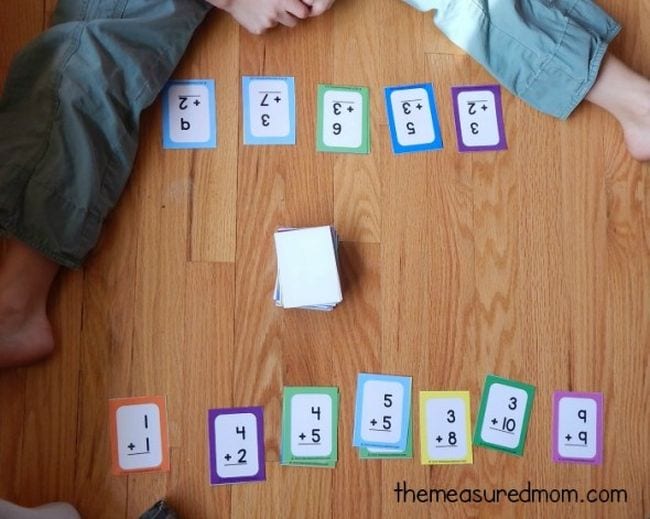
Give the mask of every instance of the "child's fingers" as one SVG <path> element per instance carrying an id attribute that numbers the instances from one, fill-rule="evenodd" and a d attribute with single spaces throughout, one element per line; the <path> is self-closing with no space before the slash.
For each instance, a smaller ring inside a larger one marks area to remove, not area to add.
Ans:
<path id="1" fill-rule="evenodd" d="M 333 0 L 302 0 L 311 2 L 311 9 L 310 16 L 313 17 L 318 16 L 322 14 L 329 9 L 333 2 Z"/>
<path id="2" fill-rule="evenodd" d="M 279 23 L 288 27 L 294 27 L 296 26 L 298 22 L 298 18 L 287 12 L 281 12 L 283 13 L 279 13 L 277 18 Z"/>
<path id="3" fill-rule="evenodd" d="M 310 13 L 310 7 L 304 3 L 300 0 L 286 0 L 284 8 L 286 12 L 290 13 L 297 18 L 302 19 L 309 17 Z"/>

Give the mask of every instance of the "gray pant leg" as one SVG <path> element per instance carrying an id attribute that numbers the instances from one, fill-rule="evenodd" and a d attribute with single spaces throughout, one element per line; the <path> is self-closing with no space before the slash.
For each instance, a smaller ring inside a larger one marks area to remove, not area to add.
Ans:
<path id="1" fill-rule="evenodd" d="M 620 30 L 619 24 L 590 0 L 431 0 L 437 10 L 434 20 L 436 24 L 449 38 L 477 61 L 506 88 L 540 111 L 559 118 L 566 118 L 584 98 L 595 81 L 608 44 Z"/>
<path id="2" fill-rule="evenodd" d="M 78 267 L 97 241 L 104 219 L 117 202 L 131 171 L 137 147 L 140 114 L 157 96 L 179 61 L 194 31 L 209 10 L 209 5 L 202 0 L 62 0 L 57 7 L 53 26 L 30 44 L 16 57 L 8 76 L 0 106 L 0 232 L 17 238 L 64 266 Z"/>

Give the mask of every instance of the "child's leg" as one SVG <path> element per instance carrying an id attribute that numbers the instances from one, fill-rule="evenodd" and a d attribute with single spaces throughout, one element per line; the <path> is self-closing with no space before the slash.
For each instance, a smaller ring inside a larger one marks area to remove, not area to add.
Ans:
<path id="1" fill-rule="evenodd" d="M 59 265 L 27 246 L 15 240 L 9 240 L 7 249 L 0 264 L 0 368 L 30 364 L 48 355 L 54 346 L 51 328 L 46 313 L 47 297 L 53 280 L 59 269 Z"/>
<path id="2" fill-rule="evenodd" d="M 648 128 L 647 97 L 647 81 L 631 71 L 616 59 L 609 59 L 599 74 L 608 45 L 621 28 L 614 20 L 590 0 L 556 0 L 552 3 L 542 0 L 522 0 L 515 2 L 499 0 L 431 0 L 436 10 L 435 23 L 450 39 L 480 63 L 511 92 L 542 112 L 564 119 L 586 98 L 609 110 L 622 123 L 630 153 L 644 161 L 650 153 L 641 133 Z M 632 113 L 629 106 L 622 97 L 630 87 L 626 82 L 624 90 L 620 88 L 621 83 L 629 81 L 634 85 L 635 93 L 628 96 L 638 102 L 637 111 Z"/>
<path id="3" fill-rule="evenodd" d="M 650 160 L 650 80 L 634 72 L 616 57 L 610 54 L 606 57 L 600 70 L 597 81 L 587 95 L 586 99 L 610 112 L 620 123 L 623 129 L 627 146 L 632 156 L 638 160 L 645 161 Z"/>
<path id="4" fill-rule="evenodd" d="M 41 358 L 52 349 L 52 337 L 44 311 L 48 290 L 59 265 L 78 268 L 95 244 L 107 214 L 117 202 L 130 174 L 137 147 L 140 114 L 156 97 L 178 63 L 195 29 L 211 7 L 202 0 L 59 0 L 53 26 L 27 46 L 15 59 L 9 72 L 0 104 L 0 233 L 24 244 L 12 241 L 4 258 L 0 258 L 0 367 L 21 364 Z"/>
<path id="5" fill-rule="evenodd" d="M 66 503 L 53 503 L 36 508 L 24 508 L 0 499 L 0 518 L 5 519 L 81 519 L 76 510 L 70 505 Z"/>

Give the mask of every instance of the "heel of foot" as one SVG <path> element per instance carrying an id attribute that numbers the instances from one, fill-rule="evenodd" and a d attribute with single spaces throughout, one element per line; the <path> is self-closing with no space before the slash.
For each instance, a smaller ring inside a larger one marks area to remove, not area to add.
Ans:
<path id="1" fill-rule="evenodd" d="M 18 326 L 13 323 L 0 322 L 0 368 L 6 368 L 24 366 L 36 363 L 48 357 L 54 349 L 54 340 L 51 327 L 47 316 L 34 316 Z"/>

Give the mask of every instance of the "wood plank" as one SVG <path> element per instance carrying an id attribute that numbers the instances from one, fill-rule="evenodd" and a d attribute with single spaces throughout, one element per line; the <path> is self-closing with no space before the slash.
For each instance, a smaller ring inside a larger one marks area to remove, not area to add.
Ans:
<path id="1" fill-rule="evenodd" d="M 464 57 L 430 55 L 420 63 L 412 64 L 413 70 L 420 70 L 423 78 L 434 83 L 446 150 L 397 158 L 387 149 L 381 157 L 385 181 L 383 192 L 386 218 L 382 219 L 382 294 L 383 303 L 382 366 L 384 372 L 405 374 L 413 377 L 413 417 L 418 420 L 419 390 L 474 389 L 473 372 L 466 367 L 467 359 L 461 352 L 473 350 L 474 273 L 473 268 L 473 209 L 471 185 L 471 158 L 455 153 L 448 100 L 453 72 L 461 72 L 467 67 Z M 471 471 L 461 467 L 423 467 L 419 461 L 419 428 L 415 426 L 414 461 L 406 467 L 386 461 L 382 470 L 383 488 L 392 490 L 398 482 L 406 481 L 411 489 L 437 487 L 443 480 L 446 486 L 453 487 L 470 477 Z M 386 518 L 405 512 L 416 517 L 424 517 L 430 514 L 428 507 L 417 504 L 398 504 L 395 495 L 383 493 L 383 513 Z M 451 506 L 443 513 L 453 513 Z"/>
<path id="2" fill-rule="evenodd" d="M 369 119 L 370 155 L 341 154 L 329 155 L 323 165 L 333 171 L 334 209 L 334 219 L 337 230 L 346 241 L 380 242 L 380 209 L 381 181 L 375 143 L 379 132 L 384 131 L 380 124 L 384 119 L 383 94 L 379 71 L 381 60 L 367 59 L 380 45 L 381 34 L 376 30 L 380 20 L 377 6 L 368 2 L 349 2 L 340 4 L 331 14 L 334 22 L 332 34 L 333 50 L 331 59 L 333 63 L 330 83 L 340 85 L 364 86 L 370 89 L 370 114 Z M 362 25 L 357 22 L 361 19 L 365 20 Z"/>
<path id="3" fill-rule="evenodd" d="M 234 265 L 223 263 L 189 263 L 187 267 L 187 279 L 185 295 L 185 337 L 183 348 L 187 353 L 182 365 L 182 416 L 180 422 L 180 442 L 172 451 L 173 466 L 167 497 L 181 517 L 201 517 L 213 509 L 224 513 L 230 509 L 230 488 L 226 486 L 211 488 L 208 483 L 207 409 L 232 406 L 232 391 L 233 379 L 232 370 L 234 321 Z"/>
<path id="4" fill-rule="evenodd" d="M 233 262 L 235 258 L 236 236 L 236 211 L 238 144 L 240 136 L 238 130 L 240 107 L 239 99 L 240 89 L 239 64 L 239 28 L 235 21 L 224 13 L 214 10 L 199 30 L 175 78 L 214 78 L 216 83 L 218 135 L 218 145 L 215 151 L 198 155 L 192 171 L 192 185 L 190 215 L 190 260 L 197 261 Z"/>
<path id="5" fill-rule="evenodd" d="M 9 438 L 13 440 L 0 442 L 0 465 L 4 468 L 0 475 L 0 496 L 12 500 L 22 500 L 22 488 L 19 483 L 21 468 L 20 462 L 23 444 L 23 428 L 25 411 L 25 398 L 26 368 L 17 370 L 0 370 L 0 407 L 3 411 L 4 418 L 0 421 L 0 438 Z M 27 5 L 17 2 L 9 2 L 3 8 L 5 13 L 0 19 L 0 31 L 3 35 L 3 44 L 0 48 L 0 94 L 2 91 L 10 63 L 16 53 L 32 38 L 40 32 L 42 25 L 43 0 L 31 2 Z M 0 265 L 2 265 L 2 255 L 5 251 L 5 241 L 0 239 Z"/>
<path id="6" fill-rule="evenodd" d="M 57 346 L 52 356 L 27 370 L 25 384 L 25 411 L 22 437 L 24 444 L 31 447 L 22 449 L 20 460 L 21 468 L 19 486 L 30 489 L 28 498 L 23 494 L 23 500 L 29 503 L 36 504 L 60 499 L 73 501 L 75 494 L 75 461 L 78 407 L 78 387 L 80 360 L 80 336 L 81 328 L 83 272 L 68 272 L 59 277 L 52 290 L 50 309 L 48 313 L 51 321 L 55 340 Z"/>
<path id="7" fill-rule="evenodd" d="M 267 460 L 272 461 L 279 459 L 277 451 L 282 381 L 282 341 L 280 337 L 286 329 L 283 323 L 283 311 L 274 307 L 271 299 L 275 276 L 275 264 L 272 235 L 279 226 L 306 226 L 332 223 L 332 172 L 319 167 L 319 162 L 325 158 L 313 154 L 314 128 L 302 121 L 315 121 L 314 86 L 318 79 L 327 75 L 327 70 L 317 65 L 323 63 L 311 49 L 325 48 L 332 28 L 329 18 L 313 19 L 292 31 L 281 28 L 261 38 L 242 33 L 240 42 L 241 52 L 240 68 L 242 75 L 287 75 L 296 77 L 296 111 L 300 137 L 296 146 L 239 146 L 238 193 L 238 226 L 235 324 L 235 380 L 257 380 L 257 384 L 235 384 L 233 395 L 235 405 L 265 405 L 265 422 L 275 425 L 266 429 Z M 308 28 L 311 45 L 308 49 L 301 44 Z"/>
<path id="8" fill-rule="evenodd" d="M 0 94 L 10 65 L 16 53 L 20 51 L 25 45 L 42 31 L 44 23 L 44 0 L 30 0 L 26 2 L 14 0 L 3 3 L 3 15 L 0 20 L 0 30 L 3 35 L 3 43 L 0 47 Z"/>
<path id="9" fill-rule="evenodd" d="M 74 502 L 83 517 L 95 517 L 99 519 L 114 517 L 126 517 L 127 478 L 112 476 L 108 413 L 108 399 L 132 395 L 132 368 L 136 267 L 136 250 L 139 228 L 132 223 L 140 218 L 139 194 L 136 181 L 131 183 L 132 188 L 127 190 L 117 210 L 108 218 L 98 247 L 85 266 L 83 312 L 83 324 L 81 344 L 81 374 L 79 382 L 79 395 L 78 440 L 76 456 L 76 497 Z M 142 167 L 142 154 L 136 161 L 136 170 Z"/>
<path id="10" fill-rule="evenodd" d="M 382 488 L 381 476 L 382 462 L 375 460 L 360 460 L 357 449 L 352 447 L 352 443 L 357 375 L 362 372 L 377 373 L 381 371 L 381 316 L 382 306 L 381 249 L 379 244 L 359 243 L 342 243 L 340 254 L 344 301 L 340 308 L 336 308 L 336 325 L 330 329 L 331 338 L 324 351 L 330 353 L 333 366 L 332 378 L 339 387 L 341 399 L 339 417 L 339 462 L 333 474 L 331 503 L 332 517 L 377 517 L 381 516 L 382 496 L 376 493 Z M 374 494 L 372 499 L 365 499 L 361 497 L 367 490 Z"/>
<path id="11" fill-rule="evenodd" d="M 131 396 L 161 395 L 166 396 L 170 446 L 173 452 L 181 443 L 183 399 L 182 384 L 177 372 L 178 366 L 182 366 L 185 352 L 182 346 L 184 342 L 186 271 L 189 240 L 189 199 L 191 192 L 191 172 L 195 160 L 203 151 L 183 150 L 177 153 L 166 153 L 160 148 L 159 131 L 161 124 L 160 102 L 151 109 L 149 125 L 143 126 L 140 145 L 141 162 L 146 165 L 146 170 L 135 170 L 134 175 L 138 182 L 138 196 L 141 206 L 136 223 L 139 229 L 136 247 L 135 295 L 132 356 L 129 372 L 131 381 Z M 128 476 L 128 517 L 140 514 L 166 493 L 170 479 L 169 473 L 133 474 Z M 145 172 L 157 171 L 156 179 L 144 178 Z"/>

